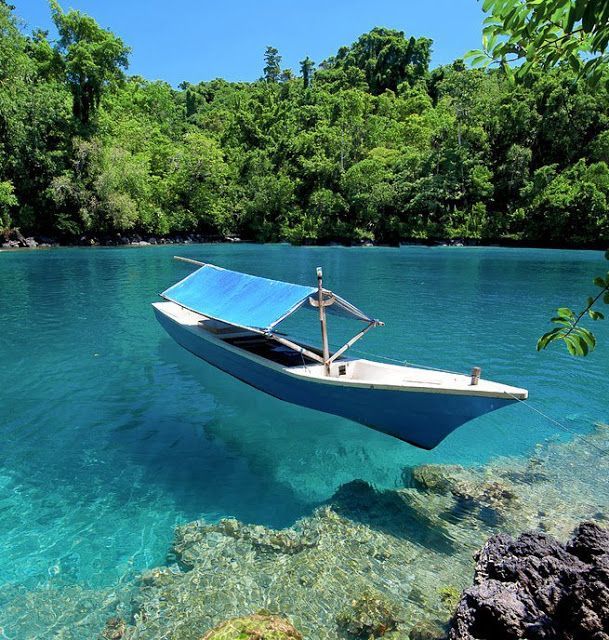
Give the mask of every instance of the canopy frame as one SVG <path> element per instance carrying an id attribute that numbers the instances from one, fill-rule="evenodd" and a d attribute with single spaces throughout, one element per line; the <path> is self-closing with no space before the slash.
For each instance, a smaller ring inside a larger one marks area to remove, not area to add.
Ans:
<path id="1" fill-rule="evenodd" d="M 358 309 L 345 300 L 337 296 L 330 290 L 323 288 L 322 283 L 323 272 L 321 267 L 317 267 L 317 299 L 311 295 L 306 297 L 298 303 L 294 305 L 279 318 L 273 322 L 265 329 L 235 323 L 190 308 L 190 310 L 223 323 L 260 334 L 281 344 L 323 365 L 326 377 L 330 375 L 330 366 L 373 327 L 384 326 L 383 322 L 367 317 Z M 322 344 L 322 356 L 283 336 L 279 336 L 273 328 L 301 308 L 306 303 L 319 310 L 319 314 Z M 352 313 L 355 318 L 366 321 L 367 325 L 330 356 L 326 316 L 326 308 L 338 301 L 341 307 Z M 174 259 L 201 267 L 209 266 L 216 267 L 214 265 L 189 258 L 174 255 Z M 177 301 L 171 300 L 185 308 L 189 308 Z M 160 294 L 164 299 L 172 300 L 167 296 Z"/>

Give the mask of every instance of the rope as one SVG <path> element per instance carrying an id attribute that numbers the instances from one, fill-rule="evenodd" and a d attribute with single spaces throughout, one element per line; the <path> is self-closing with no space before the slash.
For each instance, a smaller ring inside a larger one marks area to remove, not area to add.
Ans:
<path id="1" fill-rule="evenodd" d="M 530 402 L 520 398 L 508 392 L 506 393 L 520 403 L 524 405 L 530 410 L 538 414 L 575 438 L 584 439 L 587 444 L 598 451 L 602 454 L 607 455 L 609 454 L 609 450 L 599 446 L 586 438 L 584 434 L 576 432 L 568 427 L 564 424 L 530 404 Z"/>
<path id="2" fill-rule="evenodd" d="M 599 452 L 604 455 L 609 455 L 609 450 L 599 446 L 587 439 L 584 434 L 574 431 L 558 420 L 550 416 L 534 406 L 527 401 L 516 396 L 509 392 L 505 392 L 515 400 L 524 405 L 533 412 L 536 413 L 574 438 L 584 439 L 586 443 Z M 403 359 L 398 359 L 368 352 L 358 349 L 351 349 L 352 353 L 363 355 L 384 360 L 402 365 L 409 365 L 419 368 L 447 373 L 455 375 L 466 375 L 468 374 L 430 366 L 415 364 Z"/>
<path id="3" fill-rule="evenodd" d="M 301 350 L 300 354 L 302 361 L 304 370 L 308 373 L 308 367 L 307 367 L 305 359 L 303 354 Z"/>

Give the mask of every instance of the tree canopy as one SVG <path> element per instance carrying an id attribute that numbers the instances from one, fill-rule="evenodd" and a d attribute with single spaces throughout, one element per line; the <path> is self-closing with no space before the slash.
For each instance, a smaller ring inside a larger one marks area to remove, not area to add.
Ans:
<path id="1" fill-rule="evenodd" d="M 125 74 L 129 49 L 120 39 L 80 12 L 62 10 L 54 1 L 51 6 L 61 37 L 53 43 L 43 31 L 24 35 L 18 28 L 14 10 L 0 2 L 0 212 L 3 226 L 66 239 L 95 238 L 104 242 L 124 233 L 152 236 L 197 233 L 210 238 L 236 235 L 251 241 L 287 240 L 294 243 L 436 241 L 525 243 L 548 246 L 596 246 L 609 241 L 609 95 L 602 84 L 593 89 L 567 64 L 515 85 L 501 69 L 468 69 L 462 60 L 430 70 L 431 40 L 377 27 L 317 65 L 305 55 L 296 73 L 283 67 L 280 52 L 272 46 L 260 52 L 261 79 L 253 82 L 229 82 L 219 79 L 174 87 Z"/>
<path id="2" fill-rule="evenodd" d="M 65 78 L 73 95 L 73 111 L 75 118 L 85 125 L 89 123 L 93 113 L 99 106 L 102 95 L 106 88 L 116 86 L 123 78 L 122 70 L 127 68 L 129 50 L 117 36 L 99 26 L 94 19 L 77 11 L 64 12 L 56 0 L 50 0 L 52 16 L 59 34 L 59 40 L 55 49 L 59 52 Z"/>
<path id="3" fill-rule="evenodd" d="M 490 14 L 484 21 L 483 50 L 470 52 L 469 56 L 474 64 L 487 67 L 497 61 L 507 76 L 528 84 L 539 82 L 539 72 L 556 66 L 568 67 L 593 90 L 601 84 L 608 85 L 609 5 L 605 0 L 554 0 L 546 2 L 535 0 L 484 0 L 483 9 Z M 535 214 L 531 224 L 548 237 L 582 237 L 596 234 L 606 247 L 609 205 L 604 188 L 609 179 L 606 163 L 609 157 L 604 145 L 608 135 L 601 133 L 591 147 L 592 165 L 581 159 L 566 171 L 557 173 L 554 165 L 548 165 L 537 173 L 538 178 L 521 190 L 521 194 L 528 198 Z M 583 309 L 578 313 L 567 307 L 558 308 L 551 320 L 553 327 L 538 340 L 537 347 L 541 351 L 556 342 L 562 342 L 573 356 L 585 356 L 596 347 L 596 337 L 582 323 L 583 319 L 604 320 L 604 314 L 592 307 L 600 303 L 609 304 L 609 274 L 595 278 L 594 285 L 601 289 L 589 297 Z M 565 123 L 554 132 L 558 138 L 569 137 L 567 130 L 579 126 L 575 117 L 563 118 L 565 103 L 556 103 L 552 119 L 556 123 L 563 119 Z M 604 255 L 609 260 L 609 251 Z"/>

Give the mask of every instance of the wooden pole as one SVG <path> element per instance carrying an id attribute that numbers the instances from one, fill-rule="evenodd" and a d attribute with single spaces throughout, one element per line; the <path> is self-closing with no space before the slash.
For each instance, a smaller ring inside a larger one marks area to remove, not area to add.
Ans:
<path id="1" fill-rule="evenodd" d="M 206 266 L 206 263 L 192 259 L 179 256 L 173 256 L 174 259 L 192 264 L 194 264 L 200 266 Z"/>
<path id="2" fill-rule="evenodd" d="M 329 351 L 327 330 L 326 317 L 324 302 L 324 292 L 322 284 L 323 272 L 321 267 L 317 267 L 318 291 L 318 297 L 319 313 L 322 341 L 322 348 L 325 373 L 328 377 L 330 374 Z"/>
<path id="3" fill-rule="evenodd" d="M 306 356 L 311 359 L 323 364 L 323 360 L 322 357 L 315 353 L 290 340 L 277 335 L 277 334 L 268 332 L 264 334 L 266 337 L 286 346 L 292 349 L 298 353 L 300 353 Z"/>
<path id="4" fill-rule="evenodd" d="M 377 325 L 375 322 L 371 322 L 370 324 L 349 340 L 346 344 L 333 354 L 331 358 L 329 358 L 329 363 L 333 362 L 338 358 L 357 341 L 361 338 L 372 328 Z"/>
<path id="5" fill-rule="evenodd" d="M 475 386 L 476 384 L 477 386 L 480 379 L 481 373 L 481 368 L 479 367 L 475 367 L 472 369 L 471 378 L 471 385 Z"/>

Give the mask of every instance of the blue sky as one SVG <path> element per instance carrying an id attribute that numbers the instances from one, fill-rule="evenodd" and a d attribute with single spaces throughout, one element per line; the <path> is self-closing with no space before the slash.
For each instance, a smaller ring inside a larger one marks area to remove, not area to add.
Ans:
<path id="1" fill-rule="evenodd" d="M 176 86 L 182 81 L 196 82 L 221 77 L 231 80 L 254 80 L 262 74 L 264 48 L 268 45 L 277 47 L 283 57 L 282 66 L 298 71 L 298 62 L 307 55 L 319 62 L 376 25 L 403 30 L 409 35 L 430 37 L 434 40 L 432 66 L 451 62 L 468 50 L 480 47 L 482 15 L 481 4 L 476 0 L 312 0 L 306 2 L 237 0 L 212 1 L 206 0 L 124 0 L 59 0 L 65 9 L 74 8 L 93 16 L 103 26 L 118 34 L 132 49 L 129 72 L 152 80 L 163 79 Z M 24 19 L 28 28 L 40 27 L 53 32 L 47 0 L 11 0 L 19 16 Z"/>

